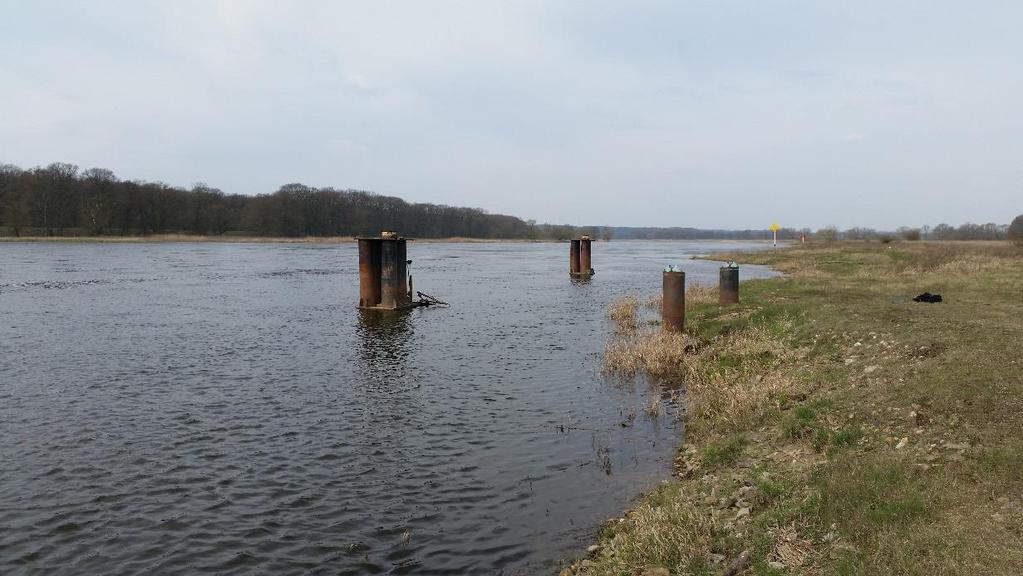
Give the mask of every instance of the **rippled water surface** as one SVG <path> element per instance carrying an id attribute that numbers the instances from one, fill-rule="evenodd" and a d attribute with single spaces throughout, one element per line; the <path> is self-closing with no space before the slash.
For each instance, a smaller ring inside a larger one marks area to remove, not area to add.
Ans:
<path id="1" fill-rule="evenodd" d="M 671 418 L 643 416 L 652 390 L 609 383 L 598 374 L 599 354 L 609 329 L 604 313 L 609 300 L 626 293 L 657 293 L 664 263 L 682 263 L 690 281 L 716 282 L 717 264 L 686 259 L 733 244 L 665 242 L 594 243 L 595 278 L 583 283 L 568 280 L 566 244 L 409 244 L 416 288 L 451 302 L 451 306 L 394 314 L 359 313 L 355 245 L 163 244 L 0 244 L 0 574 L 471 574 L 554 574 L 561 559 L 584 548 L 602 520 L 623 510 L 637 493 L 666 477 L 680 432 Z M 744 278 L 767 273 L 747 266 Z"/>

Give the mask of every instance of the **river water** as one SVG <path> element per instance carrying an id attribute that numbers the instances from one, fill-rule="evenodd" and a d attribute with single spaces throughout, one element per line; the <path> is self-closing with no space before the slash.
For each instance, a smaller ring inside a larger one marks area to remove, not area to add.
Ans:
<path id="1" fill-rule="evenodd" d="M 409 244 L 415 288 L 451 302 L 451 306 L 387 314 L 359 312 L 355 245 L 261 244 L 0 244 L 0 574 L 556 574 L 560 561 L 587 546 L 602 520 L 622 512 L 636 495 L 667 476 L 680 433 L 670 405 L 655 419 L 642 411 L 656 391 L 604 380 L 599 373 L 599 356 L 609 330 L 605 307 L 617 295 L 658 293 L 663 265 L 681 262 L 690 282 L 716 282 L 717 263 L 689 260 L 693 254 L 764 245 L 626 241 L 594 244 L 592 282 L 572 282 L 567 275 L 567 244 Z M 743 278 L 768 274 L 766 270 L 745 266 Z"/>

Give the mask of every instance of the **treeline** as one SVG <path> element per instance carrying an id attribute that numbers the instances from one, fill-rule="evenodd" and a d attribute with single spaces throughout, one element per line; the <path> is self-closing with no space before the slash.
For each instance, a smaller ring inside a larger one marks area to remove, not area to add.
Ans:
<path id="1" fill-rule="evenodd" d="M 769 230 L 732 230 L 688 228 L 612 227 L 541 224 L 511 216 L 488 213 L 482 209 L 409 202 L 364 191 L 309 187 L 301 184 L 286 184 L 273 193 L 251 196 L 226 193 L 201 183 L 187 189 L 156 182 L 119 180 L 110 169 L 95 168 L 81 170 L 73 164 L 57 163 L 25 170 L 12 165 L 0 165 L 0 236 L 71 236 L 172 234 L 277 236 L 281 237 L 377 235 L 381 230 L 396 230 L 409 237 L 432 238 L 455 237 L 506 239 L 566 239 L 586 233 L 597 239 L 712 239 L 767 240 L 773 236 Z M 957 227 L 945 224 L 885 232 L 867 228 L 817 230 L 782 228 L 777 233 L 780 240 L 797 240 L 801 237 L 820 240 L 1006 240 L 1008 225 L 967 223 Z"/>
<path id="2" fill-rule="evenodd" d="M 667 228 L 647 227 L 614 227 L 610 229 L 614 238 L 621 239 L 674 240 L 726 239 L 743 240 L 770 240 L 773 236 L 771 231 L 767 229 L 726 230 L 720 229 L 701 229 L 685 227 L 671 227 Z M 798 230 L 791 228 L 779 228 L 777 235 L 778 239 L 789 240 L 799 239 L 803 233 L 809 237 L 812 233 L 810 229 Z"/>
<path id="3" fill-rule="evenodd" d="M 832 227 L 822 228 L 815 231 L 808 228 L 780 228 L 777 233 L 778 240 L 798 240 L 802 238 L 827 241 L 848 240 L 873 240 L 882 241 L 905 240 L 1006 240 L 1008 235 L 1009 225 L 991 223 L 981 224 L 966 223 L 957 227 L 945 223 L 932 227 L 926 225 L 918 228 L 903 227 L 890 231 L 859 227 L 842 230 Z M 727 230 L 686 228 L 614 227 L 609 229 L 616 239 L 645 239 L 652 240 L 683 239 L 687 240 L 710 239 L 758 240 L 772 240 L 772 231 L 765 229 Z"/>
<path id="4" fill-rule="evenodd" d="M 82 171 L 74 164 L 58 163 L 26 170 L 10 165 L 0 165 L 0 225 L 9 236 L 141 235 L 175 233 L 203 235 L 236 234 L 285 237 L 374 235 L 389 228 L 411 237 L 433 238 L 444 237 L 565 239 L 579 233 L 573 226 L 540 224 L 505 215 L 491 214 L 479 209 L 410 202 L 365 191 L 307 187 L 301 184 L 287 184 L 270 194 L 251 196 L 226 193 L 201 183 L 187 189 L 154 182 L 120 180 L 109 169 L 95 168 Z"/>
<path id="5" fill-rule="evenodd" d="M 826 240 L 838 239 L 855 240 L 878 240 L 882 241 L 901 240 L 1004 240 L 1008 239 L 1009 225 L 990 223 L 982 224 L 966 223 L 957 227 L 943 223 L 932 227 L 927 225 L 917 228 L 901 227 L 893 231 L 880 231 L 869 228 L 853 228 L 842 231 L 832 228 L 819 229 L 815 234 L 818 238 Z"/>

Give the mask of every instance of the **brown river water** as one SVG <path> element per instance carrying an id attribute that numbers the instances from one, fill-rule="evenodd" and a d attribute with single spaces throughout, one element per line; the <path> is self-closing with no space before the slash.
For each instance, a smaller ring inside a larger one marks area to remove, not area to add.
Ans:
<path id="1" fill-rule="evenodd" d="M 415 286 L 452 304 L 389 314 L 359 312 L 356 246 L 244 244 L 0 244 L 0 574 L 549 574 L 591 542 L 601 521 L 626 509 L 637 494 L 668 476 L 682 430 L 669 404 L 658 419 L 643 415 L 655 391 L 645 385 L 610 382 L 599 373 L 600 353 L 610 331 L 605 308 L 618 295 L 658 293 L 664 264 L 681 264 L 691 282 L 716 283 L 718 263 L 688 259 L 719 249 L 762 249 L 764 244 L 623 241 L 594 244 L 592 281 L 569 281 L 567 244 L 409 244 Z M 770 275 L 766 269 L 747 266 L 742 278 Z"/>

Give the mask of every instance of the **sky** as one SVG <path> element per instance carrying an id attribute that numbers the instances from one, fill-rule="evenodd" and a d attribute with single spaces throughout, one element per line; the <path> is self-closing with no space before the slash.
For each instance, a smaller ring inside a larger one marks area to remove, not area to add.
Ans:
<path id="1" fill-rule="evenodd" d="M 287 182 L 368 190 L 417 202 L 470 206 L 544 222 L 598 225 L 734 228 L 860 226 L 890 229 L 904 225 L 1009 221 L 1023 208 L 1023 3 L 1015 1 L 730 1 L 476 0 L 454 1 L 229 0 L 0 1 L 0 161 L 27 168 L 59 161 L 111 169 L 120 177 L 189 186 L 201 181 L 230 193 L 268 194 Z"/>

